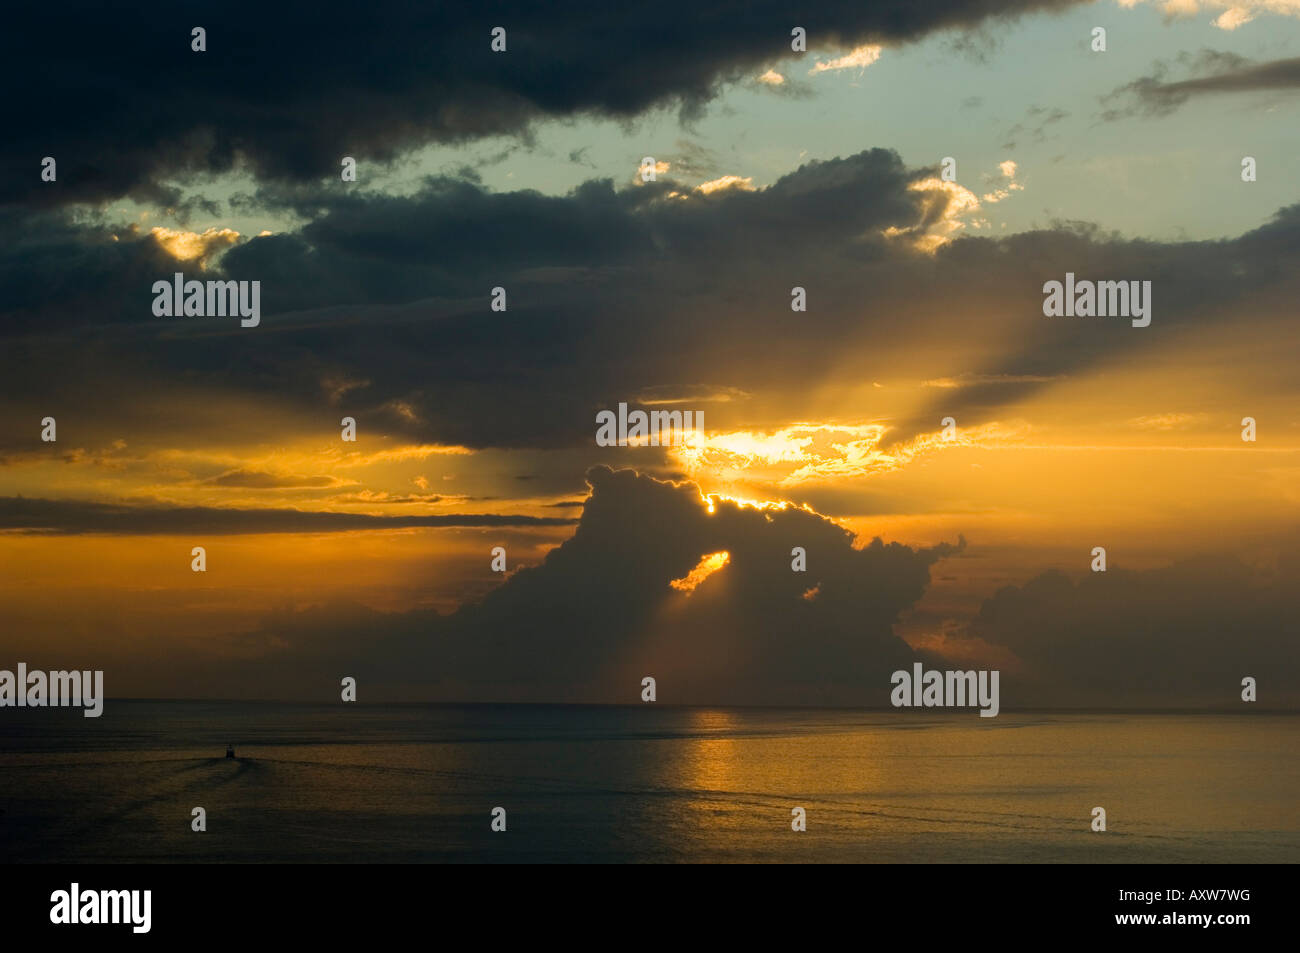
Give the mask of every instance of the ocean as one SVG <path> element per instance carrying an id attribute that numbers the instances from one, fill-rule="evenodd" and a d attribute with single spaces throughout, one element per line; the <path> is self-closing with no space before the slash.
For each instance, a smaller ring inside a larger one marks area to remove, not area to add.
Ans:
<path id="1" fill-rule="evenodd" d="M 1251 863 L 1300 861 L 1299 717 L 1288 715 L 1078 714 L 870 712 L 846 710 L 500 705 L 309 705 L 276 703 L 108 701 L 101 719 L 84 719 L 79 709 L 6 709 L 0 717 L 0 851 L 8 862 L 811 862 Z M 1107 831 L 1091 831 L 1093 808 L 1106 809 Z M 206 832 L 190 830 L 195 806 L 206 810 Z M 806 811 L 806 831 L 792 831 L 792 809 Z M 505 808 L 506 831 L 491 830 L 495 807 Z"/>

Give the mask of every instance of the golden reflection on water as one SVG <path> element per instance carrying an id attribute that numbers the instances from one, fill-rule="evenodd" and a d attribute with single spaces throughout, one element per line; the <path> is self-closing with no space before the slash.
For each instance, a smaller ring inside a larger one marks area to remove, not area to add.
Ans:
<path id="1" fill-rule="evenodd" d="M 973 858 L 1006 859 L 1018 853 L 1049 861 L 1069 853 L 1087 860 L 1146 856 L 1150 849 L 1188 849 L 1204 839 L 1256 853 L 1250 843 L 1264 831 L 1294 831 L 1295 820 L 1283 791 L 1297 772 L 1266 771 L 1267 784 L 1253 785 L 1218 764 L 1220 748 L 1247 765 L 1276 752 L 1292 725 L 1228 720 L 1010 715 L 991 722 L 955 716 L 903 719 L 871 713 L 783 713 L 779 721 L 758 710 L 697 710 L 683 714 L 692 735 L 656 764 L 655 784 L 682 792 L 671 827 L 685 850 L 741 856 L 759 844 L 770 853 L 822 851 L 844 859 L 915 853 L 935 860 L 981 845 Z M 1105 805 L 1111 818 L 1108 841 L 1090 840 L 1090 810 Z M 790 826 L 792 807 L 807 810 L 807 831 L 796 834 Z"/>

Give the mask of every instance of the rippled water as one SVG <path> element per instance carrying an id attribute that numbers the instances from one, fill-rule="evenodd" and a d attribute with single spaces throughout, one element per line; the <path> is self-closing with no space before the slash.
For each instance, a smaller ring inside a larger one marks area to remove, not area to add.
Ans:
<path id="1" fill-rule="evenodd" d="M 1294 862 L 1300 859 L 1299 717 L 1210 715 L 949 715 L 812 710 L 557 706 L 391 706 L 109 701 L 101 719 L 84 719 L 78 711 L 5 709 L 0 720 L 0 842 L 8 861 L 439 861 Z M 1106 808 L 1109 831 L 1089 830 L 1092 808 Z M 489 830 L 494 806 L 507 808 L 507 832 Z M 194 806 L 207 809 L 207 833 L 189 829 Z M 791 831 L 791 808 L 807 809 L 807 832 Z M 236 744 L 236 760 L 223 758 L 227 742 Z"/>

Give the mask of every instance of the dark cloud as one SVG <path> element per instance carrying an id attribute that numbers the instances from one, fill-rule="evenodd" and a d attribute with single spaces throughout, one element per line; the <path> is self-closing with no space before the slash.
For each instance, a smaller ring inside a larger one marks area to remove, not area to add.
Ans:
<path id="1" fill-rule="evenodd" d="M 585 146 L 570 151 L 568 155 L 569 162 L 575 164 L 580 164 L 592 168 L 596 167 L 587 156 L 590 146 Z"/>
<path id="2" fill-rule="evenodd" d="M 893 378 L 900 360 L 961 352 L 962 365 L 918 364 L 918 380 L 966 374 L 973 386 L 936 390 L 914 419 L 895 422 L 900 438 L 952 414 L 965 426 L 982 422 L 1061 377 L 1225 320 L 1293 347 L 1283 329 L 1300 282 L 1292 264 L 1300 245 L 1300 205 L 1237 239 L 1170 243 L 1130 240 L 1078 222 L 1001 238 L 962 237 L 930 257 L 884 232 L 941 224 L 950 209 L 948 196 L 909 189 L 935 170 L 908 170 L 893 151 L 878 150 L 807 164 L 764 189 L 675 198 L 689 188 L 671 180 L 617 188 L 608 180 L 592 180 L 564 196 L 490 192 L 471 182 L 436 177 L 407 197 L 299 188 L 264 189 L 263 199 L 291 207 L 309 220 L 297 232 L 254 239 L 229 250 L 204 276 L 262 280 L 262 326 L 243 330 L 233 318 L 154 318 L 150 285 L 178 268 L 149 235 L 113 233 L 54 212 L 24 214 L 16 241 L 0 248 L 0 271 L 17 291 L 5 301 L 6 377 L 25 410 L 0 420 L 0 449 L 30 451 L 34 418 L 65 411 L 67 426 L 95 430 L 103 441 L 192 433 L 201 408 L 191 399 L 159 407 L 154 391 L 229 393 L 314 420 L 328 404 L 355 417 L 363 431 L 470 447 L 592 447 L 595 411 L 644 394 L 703 399 L 702 380 L 727 393 L 764 394 L 823 377 L 849 353 L 860 354 L 858 373 L 869 379 Z M 1071 271 L 1081 278 L 1153 281 L 1153 325 L 1137 330 L 1122 319 L 1053 319 L 1042 316 L 1042 284 Z M 789 289 L 807 287 L 810 312 L 792 320 Z M 508 311 L 489 310 L 490 290 L 507 288 Z M 364 382 L 339 394 L 338 380 Z"/>
<path id="3" fill-rule="evenodd" d="M 271 533 L 304 533 L 420 527 L 512 527 L 569 525 L 578 521 L 570 518 L 483 514 L 380 516 L 363 514 L 303 511 L 284 509 L 247 509 L 200 507 L 168 507 L 12 497 L 0 497 L 0 530 L 62 535 L 75 534 L 150 535 L 217 535 Z"/>
<path id="4" fill-rule="evenodd" d="M 1251 676 L 1259 680 L 1261 708 L 1295 705 L 1300 667 L 1292 636 L 1300 622 L 1300 547 L 1293 543 L 1272 566 L 1249 566 L 1228 553 L 1180 561 L 1167 568 L 1131 572 L 1117 567 L 1075 580 L 1053 570 L 1022 585 L 1002 589 L 984 603 L 970 631 L 986 641 L 1009 648 L 1029 666 L 1025 674 L 1004 679 L 1004 693 L 1021 687 L 1035 695 L 1038 703 L 1131 705 L 1136 697 L 1148 704 L 1240 708 L 1241 678 Z"/>
<path id="5" fill-rule="evenodd" d="M 1145 76 L 1119 87 L 1101 99 L 1103 104 L 1114 102 L 1120 104 L 1104 110 L 1101 118 L 1111 121 L 1136 115 L 1161 116 L 1171 114 L 1192 98 L 1205 95 L 1295 89 L 1300 87 L 1300 57 L 1259 63 L 1250 62 L 1235 54 L 1202 49 L 1197 55 L 1182 55 L 1179 61 L 1193 73 L 1208 74 L 1173 82 L 1166 81 L 1169 70 L 1165 64 L 1158 64 L 1152 75 Z"/>
<path id="6" fill-rule="evenodd" d="M 1048 127 L 1066 118 L 1071 114 L 1059 108 L 1050 108 L 1034 105 L 1027 109 L 1025 117 L 1013 126 L 1005 133 L 1002 148 L 1010 150 L 1017 147 L 1019 138 L 1027 134 L 1034 144 L 1046 142 Z"/>
<path id="7" fill-rule="evenodd" d="M 0 209 L 0 284 L 6 291 L 0 306 L 0 328 L 6 336 L 83 325 L 143 320 L 147 316 L 152 282 L 177 270 L 176 262 L 151 235 L 74 218 L 69 213 Z"/>
<path id="8" fill-rule="evenodd" d="M 446 617 L 427 612 L 395 614 L 329 609 L 273 618 L 260 631 L 240 638 L 240 651 L 259 658 L 228 684 L 205 682 L 211 692 L 258 691 L 264 678 L 290 696 L 329 695 L 343 671 L 355 676 L 372 701 L 396 697 L 477 700 L 637 702 L 644 675 L 656 677 L 660 703 L 857 704 L 888 707 L 891 672 L 922 658 L 892 634 L 892 623 L 925 591 L 933 563 L 961 551 L 964 543 L 917 550 L 876 540 L 857 550 L 852 534 L 823 517 L 798 509 L 764 511 L 716 499 L 711 513 L 696 485 L 663 483 L 630 471 L 597 467 L 588 474 L 592 490 L 576 532 L 536 567 L 521 569 L 483 599 Z M 704 555 L 727 551 L 731 561 L 687 595 L 669 586 L 693 569 Z M 791 549 L 799 545 L 807 550 L 807 573 L 791 571 Z M 816 600 L 801 598 L 814 585 L 820 589 Z"/>
<path id="9" fill-rule="evenodd" d="M 329 502 L 338 504 L 345 503 L 357 503 L 367 505 L 405 505 L 424 504 L 477 502 L 500 499 L 494 496 L 476 496 L 454 497 L 437 494 L 391 494 L 387 492 L 359 491 L 354 493 L 340 494 L 329 498 Z"/>
<path id="10" fill-rule="evenodd" d="M 482 136 L 526 133 L 535 120 L 591 114 L 630 120 L 655 106 L 676 106 L 695 115 L 724 85 L 788 54 L 792 25 L 807 28 L 812 50 L 875 41 L 903 43 L 940 29 L 968 27 L 990 18 L 1066 8 L 1078 0 L 940 0 L 925 3 L 832 1 L 803 16 L 776 0 L 732 4 L 667 3 L 650 10 L 601 0 L 577 0 L 558 6 L 505 1 L 467 10 L 380 1 L 357 15 L 328 16 L 309 3 L 203 2 L 182 7 L 153 0 L 119 8 L 76 0 L 53 11 L 28 5 L 14 9 L 0 39 L 7 88 L 30 90 L 5 102 L 5 151 L 0 161 L 0 203 L 45 204 L 100 200 L 127 194 L 170 205 L 180 197 L 164 180 L 194 172 L 221 172 L 245 161 L 259 176 L 298 181 L 338 176 L 342 155 L 385 162 L 424 142 L 460 142 Z M 39 162 L 47 154 L 60 161 L 57 184 L 39 182 Z M 490 31 L 498 25 L 507 29 L 508 52 L 492 53 Z M 191 51 L 191 28 L 207 30 L 207 52 Z"/>
<path id="11" fill-rule="evenodd" d="M 934 429 L 939 418 L 953 415 L 961 426 L 985 422 L 1050 386 L 1062 376 L 1073 376 L 1118 356 L 1169 347 L 1174 339 L 1231 319 L 1236 327 L 1276 339 L 1278 348 L 1294 349 L 1284 299 L 1300 293 L 1300 276 L 1285 263 L 1300 251 L 1300 204 L 1280 210 L 1270 222 L 1235 239 L 1169 243 L 1125 239 L 1084 223 L 1058 223 L 1051 229 L 995 239 L 969 238 L 953 243 L 939 258 L 947 267 L 947 278 L 965 278 L 978 285 L 995 278 L 1000 295 L 968 294 L 963 301 L 964 313 L 981 312 L 981 336 L 1004 345 L 985 361 L 967 371 L 978 384 L 951 389 L 934 388 L 930 400 L 912 419 L 895 422 L 894 439 Z M 1151 326 L 1136 329 L 1124 318 L 1050 318 L 1042 316 L 1043 281 L 1062 280 L 1067 271 L 1089 280 L 1148 280 L 1152 282 Z M 951 294 L 936 290 L 938 298 Z"/>
<path id="12" fill-rule="evenodd" d="M 281 475 L 243 469 L 238 469 L 223 473 L 204 482 L 210 485 L 232 488 L 253 489 L 298 488 L 320 488 L 334 485 L 335 479 L 329 476 Z"/>
<path id="13" fill-rule="evenodd" d="M 35 405 L 71 407 L 74 418 L 142 398 L 143 384 L 204 382 L 318 412 L 327 380 L 372 381 L 338 400 L 368 432 L 441 433 L 466 446 L 576 444 L 591 439 L 584 425 L 602 404 L 648 387 L 671 386 L 687 367 L 662 347 L 665 332 L 681 341 L 728 333 L 724 327 L 691 329 L 718 290 L 729 295 L 754 267 L 788 254 L 790 241 L 801 241 L 807 252 L 917 218 L 916 200 L 904 190 L 910 176 L 893 153 L 877 150 L 849 158 L 811 164 L 760 193 L 728 192 L 686 203 L 664 200 L 672 182 L 616 190 L 609 181 L 590 181 L 565 197 L 526 192 L 493 194 L 464 181 L 435 179 L 412 198 L 284 191 L 279 196 L 316 216 L 299 233 L 255 239 L 231 250 L 207 276 L 261 280 L 263 319 L 259 329 L 240 329 L 236 320 L 162 320 L 151 315 L 151 282 L 185 268 L 167 259 L 152 236 L 117 236 L 102 227 L 84 227 L 78 247 L 67 246 L 70 222 L 59 212 L 28 216 L 28 240 L 0 251 L 0 267 L 32 284 L 4 316 L 10 334 L 44 332 L 15 346 L 12 383 Z M 498 284 L 508 289 L 511 307 L 503 314 L 488 310 L 489 291 Z M 712 255 L 735 270 L 727 282 L 701 265 Z M 789 284 L 767 278 L 774 301 L 788 301 Z M 688 385 L 713 377 L 697 355 Z M 117 428 L 132 433 L 133 414 L 116 407 Z M 153 432 L 166 424 L 152 400 L 148 415 Z M 782 311 L 773 308 L 762 322 L 783 329 Z M 405 417 L 392 413 L 395 400 L 416 410 Z M 52 397 L 51 367 L 59 368 L 58 397 Z M 522 405 L 539 408 L 537 416 L 518 413 Z M 17 446 L 30 445 L 24 427 Z"/>
<path id="14" fill-rule="evenodd" d="M 686 139 L 679 139 L 676 143 L 676 150 L 672 153 L 655 157 L 669 161 L 672 173 L 692 178 L 711 179 L 722 173 L 723 167 L 721 158 L 711 149 Z"/>

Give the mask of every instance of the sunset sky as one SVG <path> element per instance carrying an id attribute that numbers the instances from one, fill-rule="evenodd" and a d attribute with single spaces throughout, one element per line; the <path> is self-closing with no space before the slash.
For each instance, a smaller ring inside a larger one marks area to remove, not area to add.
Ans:
<path id="1" fill-rule="evenodd" d="M 371 3 L 345 32 L 319 25 L 319 14 L 240 4 L 85 9 L 67 34 L 30 10 L 0 44 L 36 92 L 7 102 L 0 196 L 4 411 L 0 421 L 0 666 L 103 668 L 110 696 L 332 698 L 343 675 L 358 676 L 361 699 L 637 701 L 641 675 L 656 675 L 663 702 L 887 705 L 890 670 L 912 662 L 1003 670 L 1002 706 L 1233 707 L 1244 675 L 1259 677 L 1261 708 L 1299 705 L 1300 530 L 1300 0 L 945 0 L 933 3 L 827 3 L 804 15 L 777 4 L 593 4 L 580 16 L 500 3 L 470 16 L 431 9 L 414 23 Z M 1152 282 L 1152 321 L 1043 315 L 1043 284 L 1078 278 Z M 154 316 L 152 284 L 185 278 L 260 280 L 262 319 Z M 596 412 L 619 405 L 704 412 L 705 434 L 683 447 L 597 447 Z M 341 157 L 356 157 L 357 182 L 340 181 Z M 807 572 L 790 571 L 792 546 L 808 550 Z M 808 52 L 790 51 L 792 27 L 807 29 Z M 207 51 L 190 50 L 192 26 L 206 25 Z M 492 547 L 506 547 L 508 573 L 491 571 Z M 206 548 L 207 572 L 191 572 L 192 547 Z M 1108 572 L 1089 571 L 1096 546 L 1106 547 Z M 492 288 L 507 289 L 508 311 L 490 310 Z M 488 47 L 496 25 L 507 29 L 506 53 Z M 807 289 L 807 311 L 790 310 L 794 286 Z M 44 156 L 57 159 L 57 181 L 41 181 Z M 356 419 L 357 441 L 341 440 L 341 418 Z M 44 417 L 56 418 L 57 441 L 41 441 Z"/>

